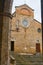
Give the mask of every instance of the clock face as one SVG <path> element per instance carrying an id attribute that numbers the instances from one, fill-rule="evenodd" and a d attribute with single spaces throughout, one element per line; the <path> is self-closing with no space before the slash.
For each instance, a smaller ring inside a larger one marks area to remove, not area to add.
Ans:
<path id="1" fill-rule="evenodd" d="M 22 22 L 22 24 L 24 27 L 28 27 L 28 20 L 24 19 Z"/>

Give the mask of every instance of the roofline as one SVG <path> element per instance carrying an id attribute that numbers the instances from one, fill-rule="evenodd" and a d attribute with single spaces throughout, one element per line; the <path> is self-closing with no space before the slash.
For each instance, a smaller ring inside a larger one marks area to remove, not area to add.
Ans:
<path id="1" fill-rule="evenodd" d="M 26 4 L 22 4 L 24 5 L 15 6 L 15 8 L 21 7 L 21 6 L 25 5 L 33 11 L 35 10 L 33 9 L 29 6 Z"/>
<path id="2" fill-rule="evenodd" d="M 16 12 L 15 10 L 14 13 L 12 14 L 13 16 Z"/>
<path id="3" fill-rule="evenodd" d="M 42 24 L 42 23 L 38 21 L 35 19 L 34 18 L 35 21 L 41 24 Z"/>
<path id="4" fill-rule="evenodd" d="M 15 13 L 16 15 L 16 10 L 13 14 L 12 12 L 12 16 L 13 18 Z"/>

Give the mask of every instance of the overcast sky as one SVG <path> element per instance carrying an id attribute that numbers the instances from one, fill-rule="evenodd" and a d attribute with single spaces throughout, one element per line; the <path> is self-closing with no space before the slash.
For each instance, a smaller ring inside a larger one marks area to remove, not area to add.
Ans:
<path id="1" fill-rule="evenodd" d="M 33 9 L 34 9 L 34 19 L 39 20 L 37 21 L 41 22 L 41 0 L 14 0 L 13 3 L 12 10 L 12 14 L 15 10 L 15 6 L 19 6 L 23 4 L 26 4 Z"/>

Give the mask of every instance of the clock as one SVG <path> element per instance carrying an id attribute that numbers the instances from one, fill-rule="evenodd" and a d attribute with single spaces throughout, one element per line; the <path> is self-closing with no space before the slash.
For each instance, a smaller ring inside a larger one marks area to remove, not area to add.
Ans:
<path id="1" fill-rule="evenodd" d="M 29 23 L 27 19 L 24 19 L 22 22 L 23 27 L 27 28 Z"/>

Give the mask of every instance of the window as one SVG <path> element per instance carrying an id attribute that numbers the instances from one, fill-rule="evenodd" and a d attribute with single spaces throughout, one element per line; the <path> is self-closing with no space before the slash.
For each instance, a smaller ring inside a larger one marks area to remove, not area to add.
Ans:
<path id="1" fill-rule="evenodd" d="M 39 27 L 37 30 L 40 34 L 41 30 Z"/>
<path id="2" fill-rule="evenodd" d="M 16 25 L 16 31 L 19 32 L 19 20 L 17 20 Z"/>
<path id="3" fill-rule="evenodd" d="M 11 41 L 11 51 L 14 51 L 14 41 Z"/>
<path id="4" fill-rule="evenodd" d="M 29 20 L 25 19 L 22 21 L 22 23 L 23 27 L 27 28 L 29 24 Z"/>

